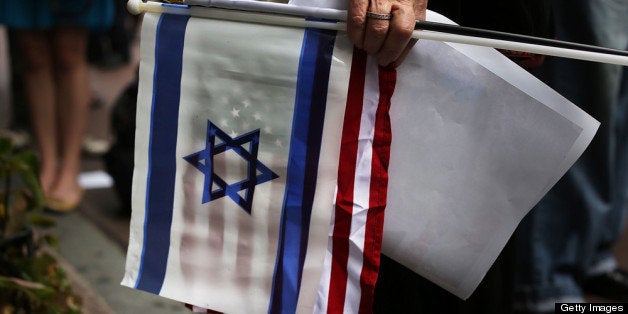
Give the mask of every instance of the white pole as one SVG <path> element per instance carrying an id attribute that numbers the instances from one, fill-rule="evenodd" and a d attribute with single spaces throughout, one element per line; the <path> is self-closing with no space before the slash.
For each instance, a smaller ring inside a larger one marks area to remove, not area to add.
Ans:
<path id="1" fill-rule="evenodd" d="M 296 16 L 233 10 L 195 6 L 166 5 L 162 3 L 150 1 L 144 2 L 137 0 L 129 0 L 127 6 L 130 13 L 137 14 L 144 12 L 176 14 L 215 19 L 292 27 L 307 27 L 342 31 L 346 31 L 346 22 L 332 22 L 312 21 Z M 628 57 L 617 55 L 541 45 L 469 36 L 429 31 L 414 30 L 412 38 L 474 45 L 525 52 L 590 61 L 628 66 Z"/>
<path id="2" fill-rule="evenodd" d="M 475 45 L 502 49 L 526 52 L 552 56 L 590 61 L 628 66 L 628 57 L 624 56 L 595 52 L 533 44 L 493 39 L 459 35 L 436 32 L 428 31 L 413 31 L 413 37 L 429 40 L 434 40 L 455 43 Z"/>

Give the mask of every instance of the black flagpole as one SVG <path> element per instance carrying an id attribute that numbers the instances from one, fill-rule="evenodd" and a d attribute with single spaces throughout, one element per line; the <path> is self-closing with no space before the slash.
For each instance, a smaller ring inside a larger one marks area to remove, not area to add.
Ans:
<path id="1" fill-rule="evenodd" d="M 499 40 L 512 41 L 524 43 L 548 46 L 560 48 L 572 49 L 623 56 L 628 56 L 628 51 L 614 49 L 590 45 L 569 42 L 518 34 L 489 30 L 448 24 L 424 21 L 416 21 L 415 30 L 437 31 L 437 32 L 476 37 Z"/>

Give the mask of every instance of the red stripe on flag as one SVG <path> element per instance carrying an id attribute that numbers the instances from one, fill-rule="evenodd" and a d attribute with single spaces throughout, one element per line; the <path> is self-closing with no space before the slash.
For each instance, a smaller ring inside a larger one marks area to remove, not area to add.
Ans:
<path id="1" fill-rule="evenodd" d="M 363 266 L 361 276 L 361 296 L 359 313 L 372 313 L 374 291 L 379 269 L 384 220 L 384 213 L 387 198 L 388 170 L 391 140 L 392 138 L 389 111 L 392 97 L 396 82 L 396 70 L 392 68 L 386 68 L 380 67 L 378 72 L 379 84 L 379 97 L 375 123 L 375 130 L 373 142 L 369 208 L 367 215 L 363 256 Z"/>
<path id="2" fill-rule="evenodd" d="M 349 251 L 349 239 L 353 209 L 354 184 L 358 146 L 358 140 L 363 102 L 366 62 L 366 53 L 355 49 L 353 55 L 345 115 L 341 141 L 338 177 L 338 187 L 336 199 L 334 225 L 332 243 L 332 258 L 329 293 L 327 313 L 343 313 L 347 282 L 347 263 Z"/>

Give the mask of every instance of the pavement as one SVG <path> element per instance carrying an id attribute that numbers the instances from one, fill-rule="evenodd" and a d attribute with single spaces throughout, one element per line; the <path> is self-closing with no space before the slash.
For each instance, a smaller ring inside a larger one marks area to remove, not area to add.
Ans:
<path id="1" fill-rule="evenodd" d="M 76 212 L 55 217 L 58 225 L 53 231 L 58 238 L 60 246 L 58 252 L 61 259 L 61 263 L 72 283 L 75 291 L 81 296 L 84 304 L 83 313 L 105 314 L 116 313 L 153 313 L 157 314 L 178 313 L 190 313 L 181 302 L 174 301 L 151 294 L 125 287 L 120 285 L 124 273 L 125 257 L 125 250 L 102 231 L 94 222 L 87 218 L 82 209 Z M 84 203 L 83 207 L 91 206 Z"/>

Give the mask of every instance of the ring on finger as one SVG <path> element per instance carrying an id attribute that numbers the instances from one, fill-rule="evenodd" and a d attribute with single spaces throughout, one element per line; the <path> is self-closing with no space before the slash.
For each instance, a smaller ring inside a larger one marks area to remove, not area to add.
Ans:
<path id="1" fill-rule="evenodd" d="M 377 19 L 382 20 L 391 20 L 392 18 L 392 14 L 387 14 L 377 13 L 369 11 L 366 12 L 366 17 L 369 18 Z"/>

